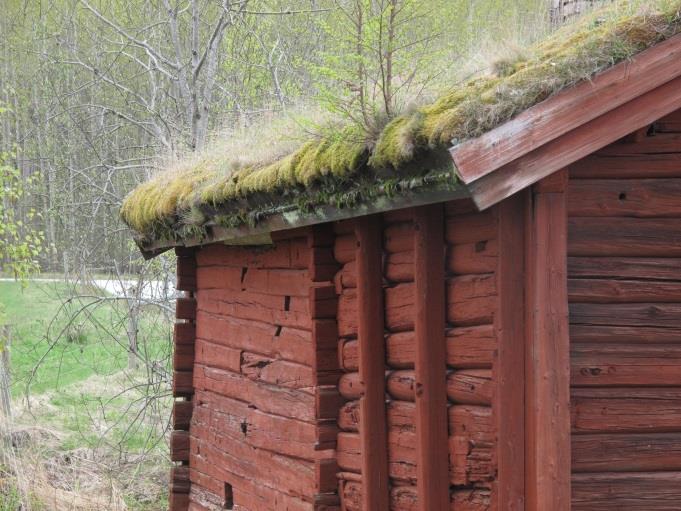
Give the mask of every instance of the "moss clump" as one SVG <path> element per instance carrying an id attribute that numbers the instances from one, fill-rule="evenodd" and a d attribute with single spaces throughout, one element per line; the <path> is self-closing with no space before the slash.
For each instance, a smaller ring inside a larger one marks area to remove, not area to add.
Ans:
<path id="1" fill-rule="evenodd" d="M 284 205 L 302 209 L 328 199 L 331 204 L 341 196 L 346 205 L 360 191 L 347 184 L 358 179 L 388 184 L 393 180 L 423 174 L 424 169 L 416 169 L 413 163 L 433 151 L 441 151 L 458 142 L 479 136 L 550 96 L 681 32 L 681 0 L 654 0 L 641 10 L 633 11 L 626 0 L 622 0 L 592 14 L 575 27 L 567 27 L 526 53 L 527 57 L 503 63 L 496 74 L 476 78 L 458 86 L 441 96 L 436 102 L 394 119 L 381 132 L 375 145 L 369 143 L 361 128 L 350 126 L 309 141 L 287 156 L 266 164 L 252 164 L 239 168 L 219 158 L 205 158 L 177 172 L 160 174 L 131 193 L 122 207 L 122 219 L 148 241 L 164 237 L 180 238 L 190 233 L 201 232 L 205 223 L 221 218 L 231 226 L 243 222 L 252 222 Z"/>

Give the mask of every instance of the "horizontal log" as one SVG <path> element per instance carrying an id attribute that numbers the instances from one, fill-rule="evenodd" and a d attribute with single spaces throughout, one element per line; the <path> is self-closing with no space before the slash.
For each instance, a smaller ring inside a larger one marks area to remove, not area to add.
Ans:
<path id="1" fill-rule="evenodd" d="M 317 459 L 320 448 L 332 448 L 335 443 L 336 427 L 332 421 L 315 424 L 272 414 L 253 408 L 247 403 L 217 395 L 210 392 L 199 392 L 195 399 L 202 404 L 196 408 L 193 423 L 216 429 L 223 434 L 228 435 L 251 446 L 286 455 L 309 460 Z"/>
<path id="2" fill-rule="evenodd" d="M 337 313 L 337 297 L 334 285 L 326 282 L 315 285 L 316 286 L 310 288 L 309 303 L 308 310 L 312 319 L 331 319 L 335 320 Z M 290 300 L 288 305 L 290 308 Z"/>
<path id="3" fill-rule="evenodd" d="M 456 403 L 466 404 L 491 405 L 493 389 L 492 374 L 490 370 L 469 369 L 451 372 L 447 377 L 447 394 L 449 399 Z M 414 401 L 415 374 L 413 370 L 400 370 L 387 373 L 387 391 L 395 400 Z M 361 397 L 363 391 L 359 373 L 345 373 L 340 379 L 338 388 L 341 395 L 348 400 L 355 400 Z"/>
<path id="4" fill-rule="evenodd" d="M 614 325 L 636 327 L 654 327 L 681 328 L 681 304 L 667 303 L 606 304 L 593 304 L 571 303 L 569 307 L 571 325 L 599 325 L 610 326 Z"/>
<path id="5" fill-rule="evenodd" d="M 307 366 L 293 362 L 271 358 L 261 355 L 248 352 L 242 352 L 241 356 L 240 373 L 255 382 L 260 382 L 287 388 L 296 389 L 305 389 L 315 386 L 316 382 L 315 376 L 312 369 Z"/>
<path id="6" fill-rule="evenodd" d="M 461 489 L 452 491 L 449 510 L 454 511 L 489 511 L 492 500 L 490 490 L 482 489 Z M 390 510 L 395 511 L 418 511 L 418 495 L 416 486 L 405 486 L 401 485 L 391 487 L 390 502 Z M 344 511 L 361 511 L 362 482 L 358 481 L 349 481 L 341 483 L 341 494 Z"/>
<path id="7" fill-rule="evenodd" d="M 236 372 L 240 372 L 241 368 L 241 364 L 242 350 L 223 346 L 200 338 L 196 340 L 195 352 L 195 363 Z"/>
<path id="8" fill-rule="evenodd" d="M 196 320 L 196 311 L 197 303 L 195 298 L 191 297 L 180 297 L 176 299 L 176 318 L 182 320 Z"/>
<path id="9" fill-rule="evenodd" d="M 226 501 L 230 502 L 237 506 L 248 506 L 248 509 L 275 509 L 277 505 L 286 506 L 286 510 L 297 511 L 315 511 L 312 503 L 306 502 L 299 498 L 282 493 L 276 489 L 270 488 L 259 481 L 253 481 L 233 474 L 229 475 L 231 499 L 226 499 L 225 490 L 225 483 L 200 472 L 192 466 L 190 472 L 192 479 L 191 502 L 189 511 L 214 511 L 218 509 L 223 509 Z"/>
<path id="10" fill-rule="evenodd" d="M 190 501 L 189 508 L 184 507 L 182 511 L 209 511 L 223 507 L 226 499 L 222 494 L 224 494 L 224 489 L 221 490 L 219 494 L 198 485 L 194 484 L 189 496 Z M 232 493 L 232 502 L 233 500 L 234 493 Z"/>
<path id="11" fill-rule="evenodd" d="M 568 218 L 568 255 L 573 256 L 676 257 L 681 256 L 681 225 L 677 219 L 663 218 L 656 219 L 622 218 Z"/>
<path id="12" fill-rule="evenodd" d="M 180 322 L 174 324 L 173 339 L 175 345 L 184 344 L 193 344 L 195 340 L 196 334 L 196 328 L 194 323 L 186 322 L 178 323 Z"/>
<path id="13" fill-rule="evenodd" d="M 189 473 L 189 467 L 185 466 L 175 466 L 171 468 L 170 475 L 170 489 L 171 493 L 180 493 L 189 494 L 191 483 Z"/>
<path id="14" fill-rule="evenodd" d="M 178 431 L 180 430 L 171 432 L 170 439 L 170 456 L 172 462 L 189 461 L 190 441 L 189 431 Z"/>
<path id="15" fill-rule="evenodd" d="M 681 288 L 681 258 L 662 257 L 658 258 L 624 257 L 569 257 L 568 262 L 568 274 L 570 278 L 589 278 L 640 279 L 670 281 L 677 281 Z"/>
<path id="16" fill-rule="evenodd" d="M 196 270 L 197 266 L 195 257 L 191 256 L 192 257 L 178 257 L 177 260 L 176 283 L 175 288 L 180 291 L 195 292 L 197 288 Z"/>
<path id="17" fill-rule="evenodd" d="M 573 388 L 571 394 L 571 421 L 573 434 L 592 433 L 653 433 L 676 432 L 681 431 L 681 388 L 628 388 Z"/>
<path id="18" fill-rule="evenodd" d="M 334 246 L 334 257 L 339 264 L 346 264 L 355 260 L 355 253 L 357 244 L 357 240 L 354 234 L 346 234 L 337 236 Z"/>
<path id="19" fill-rule="evenodd" d="M 447 322 L 457 326 L 470 326 L 488 324 L 492 323 L 496 306 L 496 278 L 492 273 L 483 275 L 469 275 L 453 278 L 447 282 Z"/>
<path id="20" fill-rule="evenodd" d="M 632 155 L 625 158 L 599 155 L 597 154 L 589 156 L 570 166 L 570 182 L 579 179 L 641 179 L 664 178 L 681 178 L 681 154 L 675 153 L 668 154 L 638 155 Z"/>
<path id="21" fill-rule="evenodd" d="M 251 480 L 261 486 L 272 489 L 284 489 L 293 496 L 306 497 L 321 492 L 331 491 L 335 488 L 327 482 L 327 487 L 319 487 L 316 472 L 316 462 L 302 460 L 273 453 L 260 449 L 255 449 L 241 441 L 224 434 L 214 429 L 209 429 L 202 426 L 196 426 L 196 437 L 192 437 L 191 466 L 220 480 L 227 481 L 233 480 L 233 476 Z M 237 490 L 240 486 L 233 485 Z"/>
<path id="22" fill-rule="evenodd" d="M 481 325 L 483 326 L 465 327 L 448 329 L 446 333 L 447 355 L 447 364 L 453 368 L 491 368 L 496 341 L 493 325 Z M 414 331 L 407 331 L 388 335 L 386 339 L 388 366 L 397 369 L 409 369 L 414 367 L 415 356 Z M 347 371 L 358 371 L 358 340 L 346 340 L 340 343 L 339 355 L 343 369 Z"/>
<path id="23" fill-rule="evenodd" d="M 446 262 L 446 270 L 451 274 L 460 275 L 493 273 L 496 269 L 498 258 L 498 245 L 496 239 L 490 239 L 470 243 L 450 245 L 448 248 Z"/>
<path id="24" fill-rule="evenodd" d="M 407 251 L 386 254 L 385 263 L 385 275 L 388 281 L 392 283 L 413 282 L 414 278 L 414 263 L 413 240 L 412 241 L 412 247 Z"/>
<path id="25" fill-rule="evenodd" d="M 352 288 L 356 288 L 357 284 L 356 264 L 354 260 L 342 266 L 334 277 L 334 283 L 337 295 L 340 295 L 344 289 Z"/>
<path id="26" fill-rule="evenodd" d="M 259 321 L 222 316 L 199 310 L 197 317 L 197 336 L 204 340 L 238 350 L 245 350 L 274 358 L 278 358 L 312 366 L 315 360 L 316 351 L 312 339 L 312 333 L 306 330 L 280 326 Z M 335 335 L 335 331 L 328 333 Z"/>
<path id="27" fill-rule="evenodd" d="M 193 378 L 193 371 L 185 371 L 175 370 L 173 374 L 172 388 L 174 397 L 190 397 L 194 393 Z"/>
<path id="28" fill-rule="evenodd" d="M 572 480 L 572 511 L 672 511 L 677 510 L 681 497 L 681 472 L 659 472 L 657 473 L 613 473 L 591 474 L 574 474 Z"/>
<path id="29" fill-rule="evenodd" d="M 451 484 L 457 486 L 488 485 L 494 478 L 493 456 L 494 452 L 494 436 L 489 431 L 484 439 L 479 436 L 475 436 L 461 428 L 456 433 L 449 437 L 448 444 L 449 456 L 449 479 Z M 389 475 L 394 480 L 412 483 L 416 483 L 416 431 L 399 428 L 390 428 L 388 435 Z M 340 469 L 357 474 L 361 471 L 361 447 L 359 433 L 339 433 L 337 448 L 338 461 Z"/>
<path id="30" fill-rule="evenodd" d="M 653 136 L 647 136 L 633 143 L 616 143 L 605 147 L 597 152 L 598 155 L 615 156 L 625 156 L 645 154 L 674 153 L 681 153 L 681 134 L 675 133 L 660 133 Z"/>
<path id="31" fill-rule="evenodd" d="M 596 434 L 578 435 L 572 437 L 572 464 L 573 472 L 636 472 L 659 471 L 681 471 L 681 433 L 639 434 Z"/>
<path id="32" fill-rule="evenodd" d="M 385 289 L 385 327 L 392 332 L 396 332 L 414 329 L 415 310 L 414 301 L 414 283 L 405 284 L 407 283 Z"/>
<path id="33" fill-rule="evenodd" d="M 173 400 L 172 423 L 172 428 L 175 430 L 188 430 L 190 425 L 193 408 L 193 402 L 186 400 Z"/>
<path id="34" fill-rule="evenodd" d="M 253 381 L 242 375 L 218 369 L 197 365 L 194 371 L 194 387 L 198 390 L 204 390 L 214 392 L 220 395 L 248 403 L 258 408 L 264 412 L 305 421 L 313 421 L 319 418 L 336 418 L 334 417 L 316 417 L 315 394 L 299 389 L 292 389 L 266 383 Z"/>
<path id="35" fill-rule="evenodd" d="M 491 406 L 493 397 L 494 386 L 492 378 L 492 372 L 488 370 L 473 369 L 456 371 L 450 374 L 447 381 L 447 394 L 449 399 L 454 403 Z"/>
<path id="36" fill-rule="evenodd" d="M 570 278 L 568 282 L 568 295 L 570 302 L 575 303 L 642 303 L 681 302 L 681 282 L 663 281 L 599 279 L 582 279 Z"/>
<path id="37" fill-rule="evenodd" d="M 493 208 L 482 212 L 458 215 L 447 218 L 445 227 L 446 231 L 446 240 L 449 245 L 456 245 L 474 243 L 489 240 L 497 239 L 497 219 L 496 210 Z"/>
<path id="38" fill-rule="evenodd" d="M 215 289 L 199 292 L 197 310 L 224 317 L 231 317 L 268 323 L 273 325 L 304 329 L 311 329 L 311 323 L 310 304 L 309 297 L 291 297 L 266 295 L 261 293 L 241 292 L 233 292 L 226 290 Z"/>
<path id="39" fill-rule="evenodd" d="M 656 179 L 646 179 L 574 180 L 570 182 L 568 190 L 568 216 L 573 217 L 631 217 L 642 218 L 677 217 L 681 216 L 681 178 L 660 178 Z"/>
<path id="40" fill-rule="evenodd" d="M 664 344 L 660 345 L 605 344 L 597 345 L 572 343 L 571 348 L 571 384 L 575 386 L 603 386 L 607 385 L 658 386 L 681 386 L 681 345 Z"/>
<path id="41" fill-rule="evenodd" d="M 491 441 L 494 437 L 491 420 L 491 414 L 492 410 L 489 406 L 463 405 L 456 404 L 448 407 L 449 434 L 456 436 L 467 436 L 476 441 Z M 415 432 L 415 407 L 413 402 L 392 400 L 387 403 L 387 421 L 390 428 Z M 349 432 L 358 432 L 361 418 L 358 412 L 358 401 L 350 401 L 343 406 L 339 414 L 339 425 L 342 430 Z"/>
<path id="42" fill-rule="evenodd" d="M 269 269 L 306 269 L 309 260 L 307 241 L 304 237 L 287 240 L 282 240 L 272 245 L 264 245 L 256 247 L 244 247 L 213 244 L 202 247 L 197 251 L 196 258 L 198 266 L 224 266 L 240 268 Z"/>
<path id="43" fill-rule="evenodd" d="M 173 347 L 173 367 L 175 370 L 186 371 L 191 371 L 193 367 L 195 356 L 195 347 L 190 344 L 180 344 Z"/>
<path id="44" fill-rule="evenodd" d="M 491 273 L 495 271 L 498 257 L 497 241 L 493 239 L 471 243 L 451 245 L 447 250 L 446 265 L 446 271 L 453 275 L 480 274 Z M 410 282 L 414 281 L 413 250 L 406 251 L 388 254 L 386 258 L 386 278 L 393 283 Z M 341 278 L 343 282 L 348 284 L 344 287 L 355 287 L 354 276 L 348 274 L 353 268 L 348 268 Z"/>
<path id="45" fill-rule="evenodd" d="M 414 247 L 414 227 L 412 222 L 403 222 L 387 226 L 384 230 L 384 251 L 390 254 L 408 251 L 412 251 Z"/>
<path id="46" fill-rule="evenodd" d="M 189 507 L 189 495 L 185 493 L 174 492 L 170 492 L 169 497 L 168 507 L 169 511 L 186 511 Z"/>
<path id="47" fill-rule="evenodd" d="M 496 280 L 493 274 L 469 275 L 453 278 L 447 281 L 447 321 L 454 326 L 473 326 L 489 324 L 493 322 L 494 311 L 496 306 Z M 386 324 L 387 329 L 392 332 L 402 332 L 414 329 L 414 283 L 403 283 L 385 290 Z M 343 290 L 338 303 L 338 324 L 339 334 L 343 337 L 351 337 L 357 334 L 357 303 L 355 289 Z"/>
<path id="48" fill-rule="evenodd" d="M 635 344 L 652 343 L 677 343 L 681 341 L 681 328 L 665 327 L 629 326 L 621 326 L 578 324 L 574 324 L 570 326 L 570 334 L 571 342 L 578 343 L 631 343 Z"/>

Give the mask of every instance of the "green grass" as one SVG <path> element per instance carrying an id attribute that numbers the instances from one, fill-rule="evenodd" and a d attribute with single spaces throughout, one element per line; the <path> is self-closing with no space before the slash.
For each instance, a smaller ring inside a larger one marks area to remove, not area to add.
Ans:
<path id="1" fill-rule="evenodd" d="M 128 354 L 126 350 L 125 311 L 119 308 L 123 305 L 110 302 L 98 303 L 97 297 L 68 300 L 71 290 L 63 283 L 31 282 L 25 287 L 15 282 L 0 282 L 0 306 L 2 310 L 2 322 L 9 326 L 11 333 L 11 359 L 13 396 L 17 397 L 29 388 L 31 393 L 38 394 L 48 391 L 57 391 L 95 375 L 113 375 L 127 367 Z M 151 357 L 167 365 L 169 328 L 164 324 L 159 325 L 151 313 L 140 324 L 141 337 L 147 340 L 140 348 L 147 351 Z"/>
<path id="2" fill-rule="evenodd" d="M 10 325 L 11 333 L 11 377 L 15 411 L 19 424 L 37 425 L 58 433 L 54 445 L 44 446 L 45 456 L 85 448 L 95 451 L 112 463 L 122 454 L 136 456 L 143 454 L 147 457 L 136 467 L 128 465 L 118 476 L 123 483 L 152 478 L 144 482 L 153 492 L 141 492 L 132 487 L 125 499 L 130 510 L 162 510 L 165 487 L 157 482 L 159 472 L 164 473 L 167 467 L 167 446 L 165 437 L 172 401 L 166 385 L 157 378 L 150 383 L 145 365 L 141 363 L 138 370 L 129 370 L 126 333 L 127 311 L 125 304 L 114 300 L 99 301 L 92 290 L 70 288 L 63 282 L 29 282 L 23 286 L 19 283 L 0 281 L 0 324 Z M 155 308 L 142 311 L 139 326 L 139 348 L 147 360 L 153 360 L 160 368 L 169 369 L 171 325 Z M 12 492 L 0 491 L 0 511 L 6 503 L 14 510 Z M 27 389 L 31 408 L 25 407 Z M 159 492 L 158 500 L 153 497 L 156 488 Z M 93 296 L 79 298 L 74 295 Z"/>

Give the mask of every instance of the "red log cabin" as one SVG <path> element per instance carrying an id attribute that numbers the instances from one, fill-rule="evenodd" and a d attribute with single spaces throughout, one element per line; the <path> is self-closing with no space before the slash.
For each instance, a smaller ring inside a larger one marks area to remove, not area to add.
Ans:
<path id="1" fill-rule="evenodd" d="M 635 55 L 541 99 L 486 132 L 456 143 L 445 152 L 457 177 L 448 182 L 424 180 L 342 205 L 319 202 L 295 209 L 286 194 L 266 213 L 243 197 L 204 207 L 201 228 L 183 229 L 179 200 L 169 235 L 136 228 L 138 244 L 148 257 L 176 248 L 178 300 L 174 350 L 171 510 L 312 511 L 521 511 L 681 511 L 681 35 L 656 39 Z M 257 221 L 226 225 L 217 219 L 235 203 L 241 212 L 258 211 Z M 371 156 L 356 171 L 373 177 Z M 132 225 L 130 209 L 140 197 L 132 194 L 123 217 Z M 293 187 L 302 195 L 316 186 L 315 181 Z"/>

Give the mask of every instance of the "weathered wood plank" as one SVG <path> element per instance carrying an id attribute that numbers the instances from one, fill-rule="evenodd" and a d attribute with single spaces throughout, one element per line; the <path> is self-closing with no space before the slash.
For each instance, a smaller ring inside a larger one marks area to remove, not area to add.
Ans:
<path id="1" fill-rule="evenodd" d="M 630 279 L 634 280 L 639 279 L 651 280 L 676 281 L 681 287 L 681 258 L 662 257 L 656 258 L 628 257 L 568 257 L 568 274 L 570 278 L 587 278 Z"/>
<path id="2" fill-rule="evenodd" d="M 570 327 L 570 335 L 572 343 L 627 343 L 640 344 L 645 343 L 649 344 L 674 343 L 681 343 L 681 328 L 665 327 L 629 326 L 596 325 L 584 324 L 572 324 Z"/>
<path id="3" fill-rule="evenodd" d="M 570 182 L 568 197 L 568 215 L 572 217 L 635 217 L 639 218 L 662 217 L 681 217 L 681 179 L 621 179 L 605 180 L 591 179 L 589 180 L 575 180 Z"/>
<path id="4" fill-rule="evenodd" d="M 498 510 L 521 511 L 525 508 L 525 357 L 524 349 L 526 332 L 525 289 L 526 282 L 525 267 L 525 229 L 528 194 L 521 193 L 504 201 L 497 206 L 499 218 L 497 284 L 498 290 L 497 311 L 495 315 L 495 331 L 499 346 L 494 358 L 493 376 L 496 387 L 493 400 L 496 421 L 494 425 L 497 438 L 497 492 L 493 495 Z"/>
<path id="5" fill-rule="evenodd" d="M 570 218 L 568 222 L 569 236 L 568 250 L 570 256 L 604 256 L 627 257 L 681 257 L 681 225 L 677 219 L 665 218 L 657 219 L 617 218 Z"/>
<path id="6" fill-rule="evenodd" d="M 657 473 L 623 473 L 577 474 L 573 476 L 572 511 L 578 511 L 678 511 L 681 500 L 681 472 Z"/>
<path id="7" fill-rule="evenodd" d="M 591 344 L 573 344 L 571 348 L 571 381 L 573 386 L 611 386 L 615 385 L 648 386 L 681 386 L 681 345 L 664 344 L 660 345 L 608 344 L 595 345 Z"/>
<path id="8" fill-rule="evenodd" d="M 675 433 L 643 434 L 593 434 L 577 435 L 572 438 L 572 465 L 574 473 L 587 472 L 637 472 L 660 471 L 681 471 L 681 433 Z"/>
<path id="9" fill-rule="evenodd" d="M 645 155 L 631 155 L 626 157 L 606 156 L 601 156 L 596 153 L 576 162 L 570 166 L 570 179 L 637 179 L 670 178 L 681 178 L 681 154 L 676 153 Z"/>
<path id="10" fill-rule="evenodd" d="M 623 388 L 573 388 L 571 394 L 572 434 L 593 433 L 657 433 L 681 431 L 681 388 L 648 388 L 625 387 Z"/>
<path id="11" fill-rule="evenodd" d="M 466 368 L 473 369 L 491 368 L 497 343 L 494 327 L 490 325 L 483 325 L 479 326 L 455 328 L 446 330 L 447 362 L 449 367 L 460 369 Z M 414 367 L 415 355 L 415 339 L 413 330 L 388 335 L 386 339 L 387 361 L 390 367 L 396 369 L 409 369 Z M 355 371 L 359 369 L 358 340 L 345 340 L 340 343 L 339 355 L 342 367 L 347 371 Z"/>
<path id="12" fill-rule="evenodd" d="M 653 327 L 674 328 L 676 333 L 681 326 L 681 304 L 673 303 L 596 304 L 586 303 L 571 303 L 570 308 L 570 321 L 572 325 L 605 326 L 617 325 L 619 327 Z"/>
<path id="13" fill-rule="evenodd" d="M 448 461 L 446 452 L 441 448 L 447 441 L 446 349 L 445 342 L 445 300 L 444 277 L 445 258 L 443 209 L 442 205 L 419 208 L 414 212 L 415 298 L 414 302 L 416 347 L 415 374 L 416 380 L 416 451 L 418 506 L 421 511 L 445 511 L 449 505 Z"/>
<path id="14" fill-rule="evenodd" d="M 570 367 L 567 298 L 567 217 L 565 191 L 567 183 L 567 171 L 562 171 L 534 187 L 532 200 L 528 205 L 528 225 L 527 229 L 528 271 L 526 289 L 527 305 L 529 314 L 525 365 L 526 377 L 526 504 L 528 511 L 568 511 L 570 506 Z"/>
<path id="15" fill-rule="evenodd" d="M 487 489 L 460 489 L 452 492 L 448 510 L 453 511 L 489 511 L 491 507 L 491 492 Z M 418 511 L 418 495 L 416 486 L 394 486 L 391 491 L 390 507 L 391 511 Z M 349 481 L 341 484 L 341 494 L 343 498 L 344 511 L 361 511 L 360 498 L 362 487 L 361 481 Z"/>
<path id="16" fill-rule="evenodd" d="M 570 303 L 600 303 L 609 304 L 632 303 L 654 303 L 681 302 L 681 282 L 636 280 L 594 279 L 582 279 L 570 278 L 567 283 Z"/>
<path id="17" fill-rule="evenodd" d="M 355 258 L 357 267 L 359 373 L 364 385 L 363 395 L 360 399 L 360 413 L 362 417 L 360 432 L 361 444 L 361 471 L 366 482 L 362 496 L 363 509 L 374 509 L 378 511 L 389 511 L 389 485 L 385 398 L 385 343 L 384 339 L 382 273 L 382 236 L 380 216 L 375 215 L 358 219 L 356 227 L 357 249 Z"/>
<path id="18" fill-rule="evenodd" d="M 636 143 L 615 143 L 603 148 L 597 152 L 600 155 L 613 156 L 625 156 L 641 154 L 674 153 L 681 153 L 681 134 L 677 133 L 659 133 L 652 136 L 648 136 L 636 141 Z"/>

